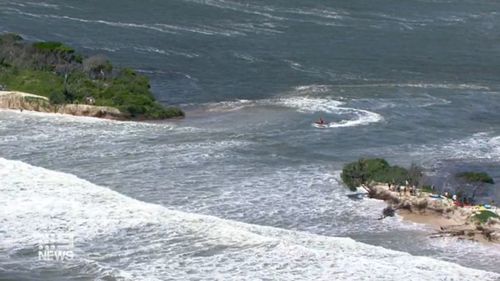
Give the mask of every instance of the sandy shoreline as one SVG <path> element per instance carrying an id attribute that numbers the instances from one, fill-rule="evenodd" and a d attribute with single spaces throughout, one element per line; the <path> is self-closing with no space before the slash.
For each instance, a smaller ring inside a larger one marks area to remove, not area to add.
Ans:
<path id="1" fill-rule="evenodd" d="M 431 226 L 434 230 L 440 230 L 442 227 L 459 225 L 461 222 L 455 219 L 450 218 L 450 219 L 440 216 L 433 214 L 420 214 L 406 210 L 398 210 L 397 213 L 399 215 L 403 218 L 403 220 Z"/>
<path id="2" fill-rule="evenodd" d="M 434 232 L 428 234 L 432 238 L 451 237 L 455 237 L 459 240 L 466 240 L 479 242 L 488 245 L 499 245 L 498 242 L 489 241 L 482 233 L 478 232 L 475 225 L 468 224 L 464 224 L 463 219 L 462 221 L 451 218 L 447 218 L 434 214 L 420 214 L 404 210 L 398 210 L 397 214 L 399 215 L 406 221 L 417 223 L 429 226 L 433 228 Z M 457 235 L 451 234 L 447 235 L 446 231 L 451 231 L 457 233 L 461 233 L 463 230 L 463 234 Z"/>

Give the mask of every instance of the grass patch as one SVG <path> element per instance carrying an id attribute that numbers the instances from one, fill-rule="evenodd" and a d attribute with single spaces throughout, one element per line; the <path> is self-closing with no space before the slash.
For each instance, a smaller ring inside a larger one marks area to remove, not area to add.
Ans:
<path id="1" fill-rule="evenodd" d="M 480 214 L 476 214 L 472 217 L 478 221 L 483 224 L 487 222 L 489 218 L 499 218 L 499 216 L 495 213 L 491 211 L 484 210 L 479 213 Z"/>
<path id="2" fill-rule="evenodd" d="M 11 68 L 0 68 L 0 84 L 5 85 L 10 90 L 15 90 L 30 93 L 47 97 L 50 97 L 51 93 L 56 92 L 63 92 L 63 79 L 57 75 L 51 72 L 27 69 L 19 70 Z"/>

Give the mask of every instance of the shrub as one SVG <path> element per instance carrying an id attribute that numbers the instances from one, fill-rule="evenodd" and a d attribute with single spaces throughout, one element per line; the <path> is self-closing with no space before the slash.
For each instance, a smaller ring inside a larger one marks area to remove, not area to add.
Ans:
<path id="1" fill-rule="evenodd" d="M 494 180 L 491 176 L 484 172 L 465 172 L 457 174 L 457 177 L 461 178 L 471 183 L 485 183 L 494 184 Z"/>
<path id="2" fill-rule="evenodd" d="M 374 175 L 373 174 L 372 180 L 376 182 L 387 183 L 403 184 L 409 179 L 409 175 L 407 170 L 405 168 L 397 166 L 392 166 L 385 169 Z"/>
<path id="3" fill-rule="evenodd" d="M 483 188 L 485 184 L 494 184 L 494 180 L 491 176 L 484 172 L 465 172 L 455 175 L 459 178 L 465 182 L 466 188 L 462 187 L 457 192 L 461 197 L 466 194 L 471 194 L 470 199 L 473 203 L 475 200 L 476 194 L 478 194 Z"/>
<path id="4" fill-rule="evenodd" d="M 14 33 L 6 33 L 1 35 L 0 36 L 0 44 L 10 44 L 21 41 L 24 39 L 19 35 Z"/>
<path id="5" fill-rule="evenodd" d="M 66 101 L 66 99 L 63 93 L 59 92 L 52 92 L 49 97 L 49 101 L 53 104 L 64 104 Z"/>
<path id="6" fill-rule="evenodd" d="M 423 192 L 433 193 L 434 191 L 431 186 L 427 185 L 423 185 L 425 186 L 422 186 L 420 190 Z"/>
<path id="7" fill-rule="evenodd" d="M 355 188 L 363 184 L 369 183 L 375 176 L 381 173 L 390 167 L 390 166 L 386 160 L 377 158 L 375 159 L 361 159 L 355 162 L 350 163 L 344 166 L 341 174 L 341 178 L 346 185 L 352 190 L 355 190 Z"/>
<path id="8" fill-rule="evenodd" d="M 378 158 L 372 159 L 362 159 L 345 165 L 341 174 L 341 178 L 345 185 L 352 190 L 354 190 L 359 186 L 363 184 L 369 184 L 373 182 L 397 184 L 405 184 L 406 181 L 412 181 L 410 180 L 418 181 L 418 179 L 412 179 L 407 169 L 399 166 L 390 166 L 386 160 Z"/>
<path id="9" fill-rule="evenodd" d="M 75 50 L 74 49 L 60 42 L 46 41 L 48 42 L 37 42 L 32 45 L 36 50 L 43 52 L 66 53 L 71 54 L 75 52 Z"/>
<path id="10" fill-rule="evenodd" d="M 477 214 L 472 217 L 483 224 L 487 222 L 489 218 L 499 218 L 499 216 L 495 213 L 491 211 L 484 210 Z"/>

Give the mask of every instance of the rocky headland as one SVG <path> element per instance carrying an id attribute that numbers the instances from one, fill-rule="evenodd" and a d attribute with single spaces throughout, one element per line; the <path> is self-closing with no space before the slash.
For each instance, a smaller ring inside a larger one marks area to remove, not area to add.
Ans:
<path id="1" fill-rule="evenodd" d="M 387 202 L 388 206 L 382 212 L 381 220 L 387 216 L 392 216 L 396 213 L 407 220 L 432 226 L 436 230 L 429 235 L 433 238 L 444 237 L 455 237 L 459 239 L 477 241 L 488 243 L 500 243 L 500 217 L 498 208 L 491 204 L 479 202 L 474 197 L 481 186 L 488 184 L 493 184 L 494 180 L 487 174 L 483 172 L 472 172 L 460 173 L 455 176 L 462 180 L 460 187 L 455 189 L 454 195 L 447 192 L 443 195 L 434 188 L 425 184 L 425 177 L 422 168 L 414 165 L 408 169 L 398 166 L 391 166 L 386 160 L 377 158 L 375 159 L 362 159 L 345 165 L 341 175 L 343 183 L 355 193 L 348 195 L 351 199 L 361 198 L 365 196 Z"/>

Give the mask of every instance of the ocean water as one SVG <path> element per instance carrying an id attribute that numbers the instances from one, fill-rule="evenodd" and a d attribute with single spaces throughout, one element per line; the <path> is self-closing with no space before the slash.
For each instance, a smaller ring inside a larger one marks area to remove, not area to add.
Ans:
<path id="1" fill-rule="evenodd" d="M 162 103 L 179 105 L 187 112 L 187 119 L 164 122 L 134 123 L 27 112 L 0 111 L 0 280 L 343 280 L 500 280 L 500 247 L 461 241 L 428 238 L 429 227 L 404 221 L 399 217 L 377 220 L 385 203 L 375 200 L 349 201 L 338 177 L 344 163 L 363 157 L 383 157 L 398 165 L 420 164 L 430 170 L 448 170 L 449 162 L 461 167 L 484 167 L 496 177 L 500 153 L 500 79 L 498 33 L 500 3 L 490 1 L 305 1 L 146 0 L 142 1 L 28 1 L 0 0 L 0 32 L 16 32 L 30 40 L 54 40 L 66 42 L 86 54 L 104 54 L 119 66 L 130 66 L 150 77 L 154 93 Z M 39 252 L 47 243 L 47 235 L 70 235 L 73 258 L 65 261 L 40 260 Z M 310 124 L 320 117 L 336 124 L 317 130 Z"/>

